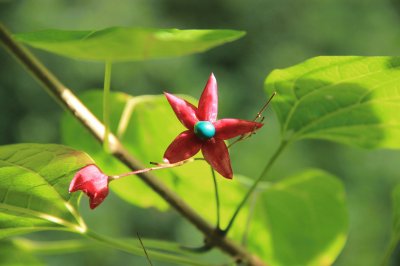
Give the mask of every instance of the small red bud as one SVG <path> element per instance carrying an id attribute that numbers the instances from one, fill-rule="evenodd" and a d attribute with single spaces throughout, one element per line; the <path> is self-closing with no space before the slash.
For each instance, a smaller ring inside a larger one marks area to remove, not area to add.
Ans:
<path id="1" fill-rule="evenodd" d="M 75 192 L 80 190 L 84 192 L 89 198 L 90 208 L 93 209 L 100 205 L 107 196 L 109 192 L 108 184 L 109 182 L 109 177 L 102 172 L 96 165 L 88 165 L 79 170 L 75 175 L 73 179 L 70 184 L 69 192 Z"/>

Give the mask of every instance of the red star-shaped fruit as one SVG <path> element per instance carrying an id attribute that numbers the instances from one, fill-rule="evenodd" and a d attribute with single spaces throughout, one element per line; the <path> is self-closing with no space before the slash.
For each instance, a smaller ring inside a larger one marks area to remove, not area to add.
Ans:
<path id="1" fill-rule="evenodd" d="M 225 140 L 253 132 L 264 125 L 257 122 L 230 118 L 217 120 L 218 106 L 218 95 L 217 82 L 213 74 L 211 74 L 202 94 L 197 108 L 188 102 L 174 95 L 167 93 L 165 95 L 180 122 L 188 129 L 179 134 L 167 149 L 164 155 L 164 161 L 168 163 L 175 163 L 189 158 L 193 156 L 201 150 L 205 159 L 218 173 L 227 178 L 231 179 L 233 175 L 231 165 L 228 149 L 224 141 Z"/>

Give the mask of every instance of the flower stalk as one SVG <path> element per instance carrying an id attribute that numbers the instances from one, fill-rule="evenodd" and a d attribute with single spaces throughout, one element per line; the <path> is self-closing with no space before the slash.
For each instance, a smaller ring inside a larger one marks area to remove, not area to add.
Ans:
<path id="1" fill-rule="evenodd" d="M 216 230 L 219 231 L 221 230 L 220 223 L 220 202 L 219 198 L 218 185 L 214 169 L 211 166 L 211 170 L 213 181 L 215 194 L 216 206 Z"/>
<path id="2" fill-rule="evenodd" d="M 108 60 L 105 64 L 104 86 L 103 93 L 103 113 L 104 135 L 105 137 L 103 143 L 103 148 L 106 153 L 110 153 L 109 141 L 110 125 L 110 93 L 111 81 L 112 63 Z"/>
<path id="3" fill-rule="evenodd" d="M 135 175 L 152 171 L 157 170 L 165 169 L 168 168 L 172 168 L 184 165 L 185 164 L 192 162 L 196 160 L 204 160 L 201 158 L 189 158 L 189 159 L 175 163 L 171 164 L 167 163 L 156 163 L 152 162 L 150 163 L 156 165 L 155 167 L 151 167 L 137 170 L 125 173 L 118 175 L 111 176 L 109 177 L 113 180 L 128 176 Z"/>

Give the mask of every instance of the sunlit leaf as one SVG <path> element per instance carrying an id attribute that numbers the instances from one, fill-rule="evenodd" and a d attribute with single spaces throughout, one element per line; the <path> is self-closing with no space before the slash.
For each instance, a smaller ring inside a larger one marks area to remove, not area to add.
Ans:
<path id="1" fill-rule="evenodd" d="M 394 57 L 347 57 L 317 57 L 306 61 L 290 68 L 273 71 L 267 78 L 265 84 L 266 92 L 271 93 L 276 90 L 278 94 L 273 101 L 273 106 L 281 123 L 283 136 L 287 139 L 295 140 L 305 138 L 324 139 L 367 148 L 400 148 L 400 89 L 399 85 L 400 67 L 400 58 Z"/>
<path id="2" fill-rule="evenodd" d="M 85 227 L 76 210 L 78 193 L 72 196 L 68 193 L 69 184 L 74 173 L 85 165 L 93 163 L 92 159 L 85 154 L 64 146 L 51 144 L 15 144 L 17 145 L 0 146 L 0 237 L 42 230 L 60 229 L 76 231 L 84 231 Z"/>
<path id="3" fill-rule="evenodd" d="M 19 41 L 34 47 L 65 56 L 77 59 L 100 61 L 134 61 L 186 55 L 205 51 L 212 48 L 237 39 L 243 36 L 245 33 L 241 31 L 229 30 L 189 30 L 167 29 L 154 29 L 114 27 L 101 30 L 73 31 L 63 30 L 46 30 L 28 33 L 15 34 L 15 38 Z"/>
<path id="4" fill-rule="evenodd" d="M 331 265 L 335 260 L 345 244 L 348 225 L 348 216 L 343 185 L 338 179 L 327 173 L 319 170 L 310 170 L 273 184 L 260 195 L 255 210 L 254 219 L 250 225 L 249 244 L 251 249 L 262 256 L 272 266 L 283 265 L 299 265 L 318 266 Z"/>

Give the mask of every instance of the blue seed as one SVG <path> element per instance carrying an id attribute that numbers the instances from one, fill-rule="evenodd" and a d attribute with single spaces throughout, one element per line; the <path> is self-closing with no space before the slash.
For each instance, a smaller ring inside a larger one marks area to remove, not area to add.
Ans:
<path id="1" fill-rule="evenodd" d="M 215 128 L 213 124 L 211 122 L 207 121 L 200 121 L 196 123 L 194 127 L 194 131 L 197 136 L 202 139 L 208 139 L 212 138 L 215 134 Z"/>

